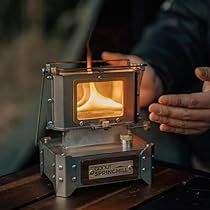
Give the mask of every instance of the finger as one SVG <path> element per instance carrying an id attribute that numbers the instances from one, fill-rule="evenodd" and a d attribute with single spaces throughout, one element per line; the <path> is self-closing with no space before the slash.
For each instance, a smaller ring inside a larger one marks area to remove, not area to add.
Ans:
<path id="1" fill-rule="evenodd" d="M 116 53 L 104 51 L 101 55 L 102 59 L 106 61 L 108 63 L 114 65 L 127 65 L 127 61 L 124 60 L 129 59 L 127 55 L 119 53 Z M 117 60 L 119 61 L 116 61 Z"/>
<path id="2" fill-rule="evenodd" d="M 158 102 L 161 104 L 165 104 L 164 105 L 181 107 L 192 108 L 210 108 L 210 92 L 198 92 L 200 93 L 182 94 L 167 95 L 163 95 L 159 98 Z"/>
<path id="3" fill-rule="evenodd" d="M 103 60 L 112 60 L 113 58 L 116 59 L 126 59 L 126 55 L 124 54 L 111 52 L 105 51 L 103 52 L 102 52 L 101 56 Z"/>
<path id="4" fill-rule="evenodd" d="M 149 110 L 150 112 L 154 112 L 156 115 L 163 116 L 171 118 L 183 120 L 198 121 L 210 122 L 210 110 L 208 109 L 192 109 L 176 107 L 168 106 L 155 103 L 154 103 L 149 106 Z"/>
<path id="5" fill-rule="evenodd" d="M 160 126 L 160 130 L 166 132 L 175 133 L 187 135 L 192 135 L 199 134 L 203 133 L 209 129 L 204 128 L 200 129 L 189 129 L 179 128 L 168 126 L 164 124 L 161 124 Z"/>
<path id="6" fill-rule="evenodd" d="M 198 67 L 195 69 L 195 73 L 198 78 L 203 81 L 210 81 L 210 67 Z"/>
<path id="7" fill-rule="evenodd" d="M 156 115 L 155 113 L 151 113 L 149 116 L 149 119 L 154 122 L 161 123 L 159 124 L 164 124 L 168 126 L 180 128 L 191 129 L 206 128 L 207 130 L 210 126 L 210 124 L 209 122 L 197 121 L 182 120 L 170 118 L 163 116 Z"/>
<path id="8" fill-rule="evenodd" d="M 139 57 L 134 55 L 130 55 L 118 53 L 108 52 L 104 51 L 106 52 L 103 52 L 101 56 L 103 60 L 104 60 L 108 63 L 114 65 L 128 65 L 128 61 L 131 61 L 129 62 L 137 64 L 144 63 L 144 61 Z"/>

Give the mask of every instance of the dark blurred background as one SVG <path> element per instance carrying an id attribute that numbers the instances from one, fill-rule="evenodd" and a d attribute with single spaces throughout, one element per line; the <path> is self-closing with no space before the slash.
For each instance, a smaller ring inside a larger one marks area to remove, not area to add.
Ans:
<path id="1" fill-rule="evenodd" d="M 85 53 L 85 44 L 90 34 L 90 43 L 92 54 L 94 59 L 100 59 L 101 52 L 105 50 L 128 53 L 135 44 L 141 37 L 144 28 L 154 20 L 161 4 L 164 0 L 126 0 L 122 1 L 118 0 L 94 0 L 18 0 L 1 0 L 0 7 L 0 95 L 0 143 L 3 143 L 0 149 L 7 153 L 7 161 L 1 159 L 6 157 L 0 156 L 0 163 L 10 164 L 10 157 L 12 153 L 16 154 L 16 150 L 22 148 L 24 154 L 24 145 L 27 144 L 33 145 L 33 141 L 35 132 L 37 106 L 40 88 L 41 76 L 40 68 L 48 61 L 57 60 L 83 60 Z M 23 154 L 17 158 L 27 158 Z M 8 148 L 4 145 L 10 144 Z M 22 144 L 16 147 L 11 145 L 17 145 Z"/>

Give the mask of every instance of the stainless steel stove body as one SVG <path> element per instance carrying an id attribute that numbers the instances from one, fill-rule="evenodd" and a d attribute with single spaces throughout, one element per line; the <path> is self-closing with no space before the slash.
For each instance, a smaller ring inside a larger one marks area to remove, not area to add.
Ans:
<path id="1" fill-rule="evenodd" d="M 43 71 L 43 82 L 37 136 L 40 149 L 40 167 L 41 173 L 47 176 L 53 184 L 57 196 L 68 197 L 78 188 L 141 179 L 150 185 L 152 178 L 152 170 L 153 148 L 153 144 L 148 144 L 142 139 L 131 132 L 130 128 L 137 126 L 142 127 L 142 122 L 138 123 L 139 109 L 139 88 L 145 65 L 130 65 L 128 61 L 124 66 L 115 66 L 107 65 L 101 61 L 93 62 L 94 66 L 90 68 L 85 68 L 86 62 L 47 63 Z M 48 130 L 48 135 L 42 135 L 40 131 L 43 126 Z M 47 123 L 41 125 L 40 120 L 46 114 Z M 43 111 L 43 106 L 47 111 Z"/>

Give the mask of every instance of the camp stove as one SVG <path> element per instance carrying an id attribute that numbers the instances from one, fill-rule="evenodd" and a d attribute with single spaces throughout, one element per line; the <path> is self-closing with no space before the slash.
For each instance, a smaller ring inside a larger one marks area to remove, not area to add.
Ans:
<path id="1" fill-rule="evenodd" d="M 141 138 L 132 133 L 132 128 L 137 127 L 148 128 L 148 122 L 139 121 L 139 99 L 141 79 L 146 65 L 144 64 L 139 65 L 131 64 L 126 60 L 108 61 L 108 63 L 112 63 L 116 62 L 116 65 L 109 65 L 103 61 L 94 61 L 91 66 L 87 67 L 87 62 L 75 62 L 47 63 L 43 70 L 43 76 L 41 102 L 38 124 L 37 138 L 39 143 L 40 151 L 40 166 L 41 174 L 46 175 L 53 184 L 57 196 L 66 197 L 70 196 L 77 188 L 143 179 L 149 185 L 152 179 L 152 169 L 153 145 L 147 143 Z M 47 134 L 42 133 L 44 127 Z M 48 121 L 42 124 L 43 119 Z"/>

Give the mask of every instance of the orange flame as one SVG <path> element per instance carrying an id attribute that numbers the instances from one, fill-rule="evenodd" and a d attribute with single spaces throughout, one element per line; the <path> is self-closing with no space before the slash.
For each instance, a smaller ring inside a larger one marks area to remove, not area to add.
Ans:
<path id="1" fill-rule="evenodd" d="M 92 71 L 92 56 L 89 44 L 89 41 L 87 44 L 87 53 L 86 57 L 87 67 L 87 71 Z"/>

